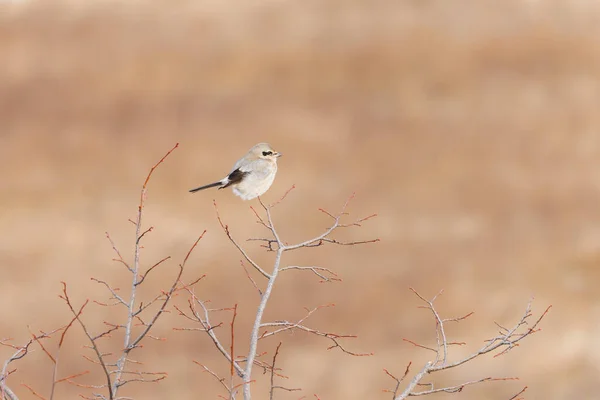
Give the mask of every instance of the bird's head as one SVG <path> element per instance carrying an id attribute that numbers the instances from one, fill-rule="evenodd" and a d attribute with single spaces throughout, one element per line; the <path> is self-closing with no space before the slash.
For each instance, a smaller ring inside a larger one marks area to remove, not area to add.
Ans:
<path id="1" fill-rule="evenodd" d="M 253 147 L 250 151 L 251 155 L 254 157 L 267 160 L 276 161 L 276 159 L 282 155 L 282 154 L 276 151 L 267 143 L 259 143 Z"/>

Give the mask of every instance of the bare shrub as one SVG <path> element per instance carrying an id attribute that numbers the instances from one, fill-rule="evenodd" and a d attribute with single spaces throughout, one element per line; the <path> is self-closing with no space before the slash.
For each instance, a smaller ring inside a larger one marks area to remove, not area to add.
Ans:
<path id="1" fill-rule="evenodd" d="M 63 282 L 61 298 L 72 314 L 72 318 L 59 328 L 31 334 L 31 338 L 18 346 L 9 338 L 0 339 L 0 345 L 11 347 L 14 351 L 4 362 L 0 371 L 0 398 L 18 400 L 18 396 L 8 383 L 8 379 L 16 371 L 15 364 L 26 356 L 34 345 L 38 345 L 54 365 L 50 392 L 42 395 L 32 385 L 22 385 L 38 399 L 54 399 L 56 385 L 66 383 L 79 387 L 83 392 L 79 396 L 86 399 L 126 399 L 120 393 L 120 388 L 133 383 L 159 382 L 168 375 L 158 370 L 159 366 L 142 367 L 133 356 L 142 352 L 143 341 L 161 339 L 150 334 L 161 316 L 170 309 L 173 298 L 177 293 L 185 295 L 185 304 L 172 304 L 173 311 L 189 326 L 172 328 L 179 331 L 196 331 L 208 336 L 229 367 L 229 376 L 219 376 L 211 366 L 192 360 L 220 382 L 227 395 L 219 397 L 234 399 L 239 396 L 246 400 L 251 400 L 252 384 L 258 380 L 255 367 L 262 371 L 269 384 L 269 399 L 274 399 L 278 391 L 296 392 L 301 388 L 284 386 L 278 383 L 281 378 L 287 378 L 276 365 L 282 342 L 278 344 L 269 360 L 265 361 L 266 352 L 260 350 L 262 340 L 284 332 L 301 331 L 326 339 L 329 343 L 328 349 L 337 349 L 351 356 L 367 356 L 371 354 L 351 351 L 345 342 L 355 335 L 324 331 L 311 327 L 306 320 L 328 304 L 307 309 L 305 316 L 297 320 L 265 321 L 264 314 L 280 274 L 296 271 L 312 274 L 322 283 L 332 283 L 340 280 L 337 273 L 328 267 L 313 265 L 286 265 L 284 259 L 287 252 L 327 245 L 354 246 L 375 243 L 377 238 L 346 242 L 335 238 L 335 233 L 342 229 L 359 228 L 376 214 L 352 220 L 346 211 L 354 195 L 347 199 L 338 212 L 333 213 L 320 209 L 332 221 L 323 233 L 294 244 L 287 243 L 281 236 L 273 220 L 272 209 L 282 202 L 294 188 L 289 189 L 278 201 L 267 205 L 259 197 L 260 211 L 251 208 L 259 224 L 264 227 L 266 233 L 263 237 L 247 239 L 260 242 L 265 250 L 274 253 L 274 262 L 268 267 L 259 265 L 234 236 L 220 214 L 215 201 L 214 206 L 217 219 L 227 238 L 242 256 L 241 263 L 249 282 L 257 292 L 259 299 L 247 339 L 234 336 L 234 327 L 238 312 L 237 304 L 213 309 L 196 288 L 204 275 L 185 282 L 183 276 L 186 263 L 205 232 L 194 240 L 168 284 L 168 288 L 142 298 L 140 288 L 151 274 L 172 259 L 169 255 L 144 268 L 140 260 L 143 238 L 154 229 L 143 224 L 144 209 L 149 181 L 155 171 L 179 145 L 175 145 L 150 170 L 143 183 L 135 220 L 130 220 L 135 230 L 132 263 L 127 262 L 107 232 L 106 236 L 116 255 L 114 261 L 120 264 L 130 276 L 130 287 L 124 292 L 105 279 L 91 278 L 108 291 L 108 300 L 85 301 L 80 305 L 75 305 L 69 296 L 67 283 Z M 409 379 L 412 363 L 408 364 L 400 378 L 387 370 L 383 371 L 396 382 L 394 388 L 385 390 L 397 400 L 440 393 L 456 393 L 471 385 L 486 382 L 516 379 L 508 377 L 486 377 L 452 386 L 437 387 L 433 381 L 424 382 L 435 373 L 457 367 L 490 353 L 497 357 L 511 350 L 523 340 L 539 330 L 539 324 L 549 311 L 550 306 L 532 323 L 531 301 L 520 319 L 511 327 L 497 326 L 499 332 L 475 352 L 463 358 L 451 359 L 450 348 L 464 343 L 449 340 L 444 326 L 466 320 L 472 313 L 456 318 L 442 318 L 434 304 L 442 292 L 430 299 L 411 289 L 431 313 L 435 322 L 435 345 L 428 345 L 404 338 L 409 344 L 433 353 L 432 358 Z M 74 325 L 79 325 L 87 338 L 89 346 L 83 357 L 102 372 L 104 381 L 93 384 L 83 384 L 77 379 L 89 372 L 84 371 L 65 377 L 59 376 L 59 357 L 67 334 Z M 103 321 L 103 329 L 92 329 L 90 306 L 124 308 L 124 320 Z M 248 353 L 240 358 L 234 354 L 241 340 L 247 340 Z M 214 322 L 217 312 L 230 312 L 229 322 Z M 122 338 L 122 346 L 117 346 L 105 340 L 112 337 Z M 226 336 L 218 329 L 227 325 L 231 328 Z M 515 400 L 525 391 L 526 387 L 510 399 Z"/>

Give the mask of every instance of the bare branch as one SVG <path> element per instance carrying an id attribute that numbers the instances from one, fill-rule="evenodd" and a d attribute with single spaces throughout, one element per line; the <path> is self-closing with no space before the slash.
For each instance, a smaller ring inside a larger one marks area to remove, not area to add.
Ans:
<path id="1" fill-rule="evenodd" d="M 96 341 L 89 332 L 85 324 L 80 317 L 81 312 L 85 306 L 88 302 L 88 300 L 81 306 L 80 312 L 76 312 L 72 305 L 69 297 L 67 291 L 67 286 L 65 282 L 62 282 L 63 288 L 63 295 L 59 297 L 61 297 L 66 303 L 68 307 L 79 323 L 83 330 L 86 336 L 90 342 L 91 347 L 95 353 L 97 360 L 103 371 L 105 378 L 107 382 L 106 386 L 108 390 L 109 394 L 109 399 L 112 400 L 115 398 L 111 385 L 111 375 L 105 362 L 104 358 L 97 345 Z"/>
<path id="2" fill-rule="evenodd" d="M 258 286 L 255 281 L 250 274 L 243 261 L 241 260 L 240 259 L 240 263 L 246 274 L 246 275 L 251 282 L 255 289 L 258 291 L 259 295 L 261 295 L 262 297 L 262 292 Z"/>
<path id="3" fill-rule="evenodd" d="M 6 378 L 15 371 L 17 369 L 9 370 L 9 366 L 14 362 L 22 359 L 31 351 L 30 348 L 34 343 L 38 343 L 46 354 L 50 356 L 51 359 L 54 359 L 46 350 L 40 341 L 49 338 L 58 332 L 64 331 L 70 327 L 71 323 L 67 325 L 53 330 L 49 332 L 43 332 L 39 334 L 32 334 L 32 337 L 25 344 L 20 346 L 9 343 L 11 339 L 0 339 L 0 345 L 16 350 L 4 363 L 0 372 L 0 399 L 18 400 L 18 398 L 14 392 L 6 385 Z"/>
<path id="4" fill-rule="evenodd" d="M 384 390 L 384 392 L 392 393 L 394 398 L 396 397 L 398 392 L 400 388 L 401 382 L 405 379 L 408 374 L 409 373 L 412 362 L 409 362 L 405 370 L 405 371 L 404 375 L 400 378 L 399 379 L 392 374 L 386 369 L 385 368 L 383 369 L 386 374 L 396 381 L 396 385 L 394 389 L 392 390 Z"/>
<path id="5" fill-rule="evenodd" d="M 279 201 L 270 206 L 265 205 L 262 201 L 260 197 L 258 199 L 266 214 L 266 218 L 264 219 L 258 216 L 259 222 L 270 230 L 277 246 L 272 272 L 269 274 L 264 274 L 268 279 L 266 287 L 257 308 L 256 314 L 250 337 L 250 347 L 247 358 L 243 378 L 244 379 L 243 390 L 245 400 L 250 400 L 251 396 L 250 389 L 250 381 L 252 374 L 252 370 L 257 352 L 258 340 L 265 337 L 264 334 L 259 337 L 259 331 L 263 326 L 262 321 L 263 315 L 278 275 L 281 269 L 281 259 L 284 252 L 305 247 L 310 247 L 321 244 L 325 241 L 336 243 L 338 242 L 327 237 L 339 226 L 341 217 L 344 215 L 349 202 L 355 195 L 350 196 L 343 206 L 339 214 L 334 217 L 334 223 L 322 234 L 312 239 L 293 245 L 286 244 L 280 237 L 275 227 L 272 217 L 271 208 L 276 205 L 287 196 L 288 191 Z M 333 341 L 333 345 L 329 349 L 338 347 L 348 354 L 355 355 L 368 355 L 350 352 L 340 345 L 338 339 L 344 337 L 352 337 L 323 332 L 309 328 L 299 324 L 291 324 L 284 321 L 280 326 L 284 330 L 293 328 L 307 331 L 316 335 L 325 337 Z M 219 218 L 221 225 L 228 234 L 228 228 L 223 225 Z M 269 242 L 269 249 L 272 249 L 272 242 Z M 319 270 L 311 270 L 316 273 Z M 234 244 L 239 249 L 238 245 Z"/>
<path id="6" fill-rule="evenodd" d="M 144 200 L 143 194 L 154 171 L 159 165 L 163 163 L 166 158 L 179 146 L 179 143 L 176 143 L 173 148 L 172 148 L 152 167 L 145 180 L 142 189 L 142 194 L 140 198 L 140 208 L 143 204 Z"/>
<path id="7" fill-rule="evenodd" d="M 203 371 L 208 373 L 216 379 L 225 389 L 228 393 L 230 399 L 235 399 L 235 393 L 231 391 L 233 390 L 225 383 L 225 378 L 220 378 L 215 372 L 211 370 L 203 364 L 202 364 L 197 361 L 193 360 L 194 363 L 200 366 L 205 370 Z"/>
<path id="8" fill-rule="evenodd" d="M 30 386 L 24 383 L 21 384 L 21 385 L 29 390 L 33 396 L 41 400 L 47 400 L 46 398 L 38 393 Z"/>
<path id="9" fill-rule="evenodd" d="M 231 362 L 230 363 L 230 372 L 231 386 L 233 387 L 234 380 L 234 376 L 235 364 L 233 358 L 235 354 L 234 349 L 235 340 L 234 327 L 235 321 L 237 314 L 237 304 L 235 304 L 233 308 L 233 312 L 232 319 L 230 325 L 231 336 L 230 347 Z"/>
<path id="10" fill-rule="evenodd" d="M 92 276 L 91 280 L 101 284 L 105 286 L 111 293 L 112 297 L 113 298 L 119 302 L 117 303 L 119 303 L 125 306 L 129 306 L 128 305 L 123 298 L 115 292 L 119 289 L 114 289 L 106 282 L 102 280 L 97 279 L 93 277 Z"/>
<path id="11" fill-rule="evenodd" d="M 271 274 L 265 290 L 261 298 L 256 314 L 250 337 L 250 348 L 248 352 L 246 367 L 243 373 L 243 377 L 244 383 L 243 387 L 244 399 L 249 400 L 251 396 L 250 393 L 250 385 L 254 360 L 256 356 L 259 336 L 259 332 L 263 315 L 279 271 L 280 262 L 283 251 L 281 245 L 276 253 L 276 256 L 272 273 Z M 270 223 L 270 214 L 268 213 Z"/>
<path id="12" fill-rule="evenodd" d="M 494 381 L 518 380 L 518 378 L 497 378 L 487 377 L 477 380 L 469 381 L 458 385 L 445 387 L 441 388 L 422 391 L 416 392 L 412 392 L 409 396 L 420 396 L 443 392 L 448 393 L 455 393 L 460 392 L 467 386 L 473 385 L 478 383 Z"/>
<path id="13" fill-rule="evenodd" d="M 190 297 L 188 304 L 193 317 L 189 317 L 178 308 L 176 308 L 180 313 L 182 315 L 189 319 L 200 323 L 203 328 L 200 330 L 206 332 L 219 352 L 223 355 L 230 364 L 233 364 L 235 370 L 239 377 L 243 377 L 243 370 L 228 351 L 224 347 L 214 331 L 218 327 L 222 324 L 212 325 L 210 321 L 209 309 L 206 306 L 205 302 L 198 299 L 192 289 L 188 287 L 183 288 L 189 293 Z M 197 330 L 199 329 L 179 328 L 176 330 Z M 196 305 L 200 306 L 202 310 L 202 315 L 197 308 Z"/>
<path id="14" fill-rule="evenodd" d="M 276 334 L 287 330 L 291 330 L 300 327 L 302 323 L 315 313 L 317 311 L 324 308 L 335 307 L 335 304 L 331 303 L 332 304 L 327 304 L 318 306 L 310 310 L 307 310 L 307 314 L 302 318 L 295 323 L 293 323 L 286 321 L 278 321 L 270 323 L 263 323 L 259 326 L 262 328 L 275 327 L 282 327 L 282 328 L 269 332 L 264 332 L 258 339 L 262 339 Z"/>
<path id="15" fill-rule="evenodd" d="M 507 400 L 523 400 L 519 396 L 525 392 L 528 388 L 526 385 L 524 388 Z"/>
<path id="16" fill-rule="evenodd" d="M 149 268 L 140 278 L 136 283 L 136 285 L 138 285 L 142 284 L 149 273 L 154 269 L 164 262 L 170 259 L 171 257 L 172 256 L 167 256 L 162 259 Z"/>
<path id="17" fill-rule="evenodd" d="M 130 271 L 128 272 L 133 272 L 133 270 L 129 265 L 127 262 L 125 262 L 123 258 L 115 244 L 110 236 L 108 232 L 105 232 L 106 237 L 109 241 L 118 258 L 112 260 L 122 264 Z"/>
<path id="18" fill-rule="evenodd" d="M 334 220 L 333 223 L 324 233 L 306 241 L 293 245 L 285 245 L 281 244 L 285 250 L 294 250 L 303 247 L 313 247 L 322 245 L 325 242 L 342 245 L 354 245 L 378 242 L 381 239 L 375 239 L 362 241 L 342 242 L 332 239 L 328 237 L 334 230 L 340 227 L 346 227 L 351 225 L 344 225 L 340 223 L 341 218 L 346 215 L 347 215 L 346 210 L 350 202 L 355 196 L 354 192 L 346 201 L 337 215 L 334 215 L 322 209 L 318 209 L 329 216 Z M 375 215 L 370 216 L 359 220 L 362 221 L 374 217 Z M 354 226 L 360 226 L 359 224 Z"/>
<path id="19" fill-rule="evenodd" d="M 276 358 L 279 350 L 278 346 L 271 366 L 258 359 L 258 340 L 289 330 L 300 330 L 329 339 L 333 343 L 328 349 L 339 347 L 343 352 L 357 356 L 371 355 L 351 352 L 341 345 L 340 339 L 356 337 L 352 335 L 343 335 L 317 330 L 304 325 L 303 321 L 323 305 L 307 312 L 307 316 L 296 322 L 281 321 L 263 323 L 263 316 L 279 273 L 281 271 L 290 270 L 309 271 L 324 282 L 341 281 L 337 274 L 328 268 L 313 266 L 281 266 L 282 256 L 284 252 L 305 247 L 314 247 L 327 243 L 347 245 L 376 242 L 378 239 L 364 241 L 342 242 L 329 237 L 334 230 L 341 227 L 359 226 L 363 222 L 375 216 L 371 215 L 348 224 L 339 222 L 346 214 L 346 209 L 354 194 L 345 202 L 341 210 L 336 216 L 329 214 L 334 220 L 333 224 L 322 234 L 298 244 L 288 245 L 280 236 L 273 221 L 271 210 L 285 199 L 295 187 L 293 185 L 280 199 L 267 206 L 259 196 L 258 200 L 265 213 L 264 218 L 251 206 L 258 223 L 269 230 L 272 238 L 264 238 L 250 239 L 264 242 L 265 249 L 275 253 L 271 271 L 267 272 L 254 261 L 232 236 L 228 226 L 222 220 L 216 201 L 212 200 L 218 222 L 228 238 L 247 262 L 268 281 L 262 289 L 253 278 L 242 260 L 241 264 L 248 278 L 260 296 L 250 334 L 248 354 L 243 358 L 236 358 L 233 347 L 227 350 L 217 336 L 214 329 L 222 324 L 212 325 L 209 319 L 209 311 L 205 301 L 200 301 L 189 287 L 183 287 L 190 295 L 189 306 L 191 314 L 178 307 L 174 308 L 186 319 L 200 323 L 201 328 L 179 328 L 179 330 L 196 330 L 206 332 L 217 349 L 230 364 L 230 376 L 234 370 L 242 380 L 241 386 L 245 400 L 250 400 L 250 388 L 252 381 L 252 372 L 255 365 L 271 372 L 272 381 L 277 374 L 275 367 Z M 277 386 L 272 382 L 270 395 L 272 399 L 275 389 L 294 390 Z M 213 373 L 213 375 L 229 388 L 230 396 L 233 391 L 233 381 L 228 385 Z M 236 308 L 234 306 L 232 324 L 235 319 Z M 265 328 L 271 328 L 271 331 L 259 332 Z M 239 367 L 244 362 L 244 368 Z M 236 337 L 232 337 L 232 344 Z"/>
<path id="20" fill-rule="evenodd" d="M 274 384 L 274 380 L 275 376 L 283 377 L 282 375 L 276 373 L 276 368 L 275 366 L 277 357 L 282 343 L 280 342 L 277 346 L 274 354 L 270 368 L 270 383 L 269 400 L 274 400 L 274 390 L 278 389 L 290 392 L 295 391 L 300 391 L 300 388 L 288 388 L 280 386 Z"/>
<path id="21" fill-rule="evenodd" d="M 175 290 L 183 272 L 183 265 L 180 265 L 179 272 L 171 288 L 166 294 L 161 306 L 142 331 L 136 338 L 132 338 L 134 321 L 140 317 L 136 312 L 137 286 L 145 279 L 146 275 L 160 263 L 156 264 L 148 270 L 146 272 L 139 281 L 141 241 L 145 234 L 151 231 L 152 227 L 142 232 L 142 220 L 144 207 L 147 191 L 147 187 L 151 177 L 158 166 L 162 164 L 167 157 L 178 147 L 179 143 L 176 143 L 157 163 L 152 166 L 142 186 L 138 208 L 137 218 L 134 222 L 135 226 L 134 257 L 133 266 L 129 268 L 132 275 L 131 287 L 128 301 L 126 301 L 128 312 L 127 319 L 124 326 L 123 350 L 115 365 L 115 373 L 110 390 L 111 395 L 116 397 L 119 387 L 122 386 L 122 376 L 127 364 L 129 354 L 140 342 L 148 333 L 165 308 Z M 200 240 L 201 236 L 196 242 Z"/>
<path id="22" fill-rule="evenodd" d="M 269 209 L 271 209 L 278 205 L 279 204 L 284 200 L 285 200 L 290 193 L 291 192 L 296 188 L 295 184 L 293 184 L 280 198 L 273 203 L 268 206 Z M 259 199 L 260 202 L 264 209 L 265 208 L 266 209 L 264 204 L 261 203 L 263 202 Z"/>
<path id="23" fill-rule="evenodd" d="M 356 335 L 344 335 L 333 333 L 325 332 L 302 325 L 302 322 L 312 315 L 313 313 L 322 308 L 335 306 L 332 304 L 320 306 L 308 311 L 307 315 L 296 323 L 285 321 L 280 321 L 260 324 L 262 328 L 277 327 L 280 328 L 269 332 L 263 332 L 259 339 L 263 339 L 288 330 L 300 330 L 318 336 L 324 337 L 332 341 L 334 344 L 327 349 L 340 348 L 341 351 L 352 356 L 370 356 L 374 353 L 356 353 L 348 350 L 339 343 L 339 339 L 346 338 L 356 338 Z"/>
<path id="24" fill-rule="evenodd" d="M 288 266 L 280 269 L 280 271 L 291 270 L 307 270 L 313 273 L 321 279 L 320 283 L 327 282 L 338 281 L 342 282 L 342 279 L 338 277 L 339 276 L 328 268 L 312 266 L 308 267 L 296 266 Z M 322 273 L 325 272 L 332 276 L 330 277 L 326 276 Z"/>
<path id="25" fill-rule="evenodd" d="M 435 359 L 426 363 L 423 367 L 413 378 L 402 393 L 398 394 L 400 381 L 388 373 L 392 378 L 396 379 L 397 385 L 393 393 L 395 400 L 405 399 L 410 396 L 422 396 L 441 392 L 450 393 L 460 392 L 467 386 L 485 382 L 515 380 L 519 378 L 498 378 L 488 377 L 465 382 L 458 385 L 435 388 L 431 382 L 429 390 L 415 391 L 417 385 L 422 385 L 421 380 L 427 375 L 435 372 L 457 367 L 485 354 L 500 350 L 494 357 L 504 354 L 517 345 L 517 343 L 526 337 L 538 331 L 538 325 L 551 309 L 550 305 L 532 325 L 523 331 L 519 329 L 528 324 L 528 319 L 532 316 L 531 309 L 531 300 L 527 305 L 526 309 L 522 317 L 512 328 L 508 329 L 496 324 L 500 329 L 499 335 L 486 341 L 485 345 L 473 353 L 457 361 L 448 362 L 448 346 L 453 345 L 463 345 L 463 342 L 448 342 L 444 327 L 445 322 L 461 322 L 473 314 L 472 312 L 457 318 L 441 318 L 435 307 L 434 302 L 442 293 L 441 291 L 430 300 L 426 299 L 415 290 L 411 288 L 409 289 L 427 305 L 421 308 L 429 309 L 433 314 L 436 325 L 436 347 L 434 348 L 418 344 L 408 339 L 403 339 L 415 346 L 435 352 Z M 511 398 L 514 399 L 523 393 L 524 389 Z"/>
<path id="26" fill-rule="evenodd" d="M 218 221 L 220 225 L 226 234 L 228 238 L 249 263 L 260 273 L 269 280 L 271 276 L 266 272 L 256 263 L 249 257 L 245 251 L 233 238 L 229 230 L 228 226 L 223 223 L 221 219 L 216 201 L 213 201 L 213 203 L 216 213 Z"/>

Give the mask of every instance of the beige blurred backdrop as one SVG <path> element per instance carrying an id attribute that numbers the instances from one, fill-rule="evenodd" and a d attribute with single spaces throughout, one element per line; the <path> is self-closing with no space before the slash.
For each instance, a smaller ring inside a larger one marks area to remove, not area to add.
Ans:
<path id="1" fill-rule="evenodd" d="M 434 322 L 407 288 L 414 287 L 429 297 L 444 288 L 439 311 L 449 317 L 476 312 L 468 321 L 449 327 L 449 337 L 468 344 L 450 355 L 458 359 L 497 332 L 494 321 L 507 325 L 518 319 L 532 295 L 535 315 L 554 305 L 541 330 L 505 357 L 481 359 L 440 377 L 436 382 L 454 384 L 487 376 L 518 376 L 521 381 L 491 383 L 432 398 L 506 399 L 527 385 L 526 399 L 598 399 L 600 312 L 600 132 L 600 5 L 593 1 L 401 1 L 397 0 L 219 1 L 58 1 L 2 2 L 0 17 L 0 337 L 24 342 L 30 329 L 51 329 L 70 318 L 58 295 L 65 280 L 77 305 L 87 298 L 106 300 L 106 294 L 90 277 L 104 278 L 125 289 L 127 281 L 104 234 L 108 230 L 127 260 L 132 258 L 134 231 L 127 218 L 134 218 L 141 185 L 150 167 L 178 141 L 180 145 L 150 182 L 145 221 L 156 228 L 146 240 L 141 260 L 147 267 L 167 254 L 175 257 L 148 285 L 146 294 L 164 287 L 192 242 L 206 228 L 207 233 L 189 262 L 186 280 L 206 273 L 196 292 L 219 308 L 239 304 L 236 334 L 241 355 L 258 298 L 239 264 L 240 257 L 219 228 L 211 201 L 215 199 L 234 236 L 241 240 L 263 234 L 249 207 L 257 201 L 243 202 L 226 190 L 188 194 L 187 189 L 220 179 L 251 145 L 266 140 L 283 154 L 276 182 L 264 198 L 272 202 L 294 184 L 298 187 L 273 213 L 285 241 L 299 241 L 320 233 L 329 221 L 317 208 L 336 211 L 351 193 L 357 192 L 349 210 L 355 218 L 375 213 L 379 216 L 341 237 L 354 240 L 380 238 L 380 243 L 356 247 L 324 247 L 290 253 L 283 263 L 326 266 L 342 275 L 343 283 L 319 284 L 311 275 L 292 272 L 281 277 L 267 311 L 267 320 L 301 317 L 305 307 L 337 303 L 311 318 L 314 328 L 359 335 L 345 344 L 353 351 L 376 353 L 371 357 L 352 357 L 328 348 L 328 341 L 298 333 L 281 336 L 280 366 L 290 378 L 283 384 L 304 389 L 301 393 L 280 393 L 276 398 L 385 399 L 394 383 L 382 373 L 384 367 L 400 376 L 410 360 L 415 371 L 431 355 L 402 341 L 402 337 L 434 344 Z M 154 333 L 169 339 L 162 343 L 151 342 L 135 356 L 151 371 L 167 371 L 170 377 L 158 384 L 132 385 L 121 394 L 141 399 L 213 399 L 220 393 L 218 383 L 191 361 L 197 360 L 226 375 L 228 367 L 204 334 L 171 330 L 189 323 L 167 314 Z M 15 367 L 20 368 L 9 381 L 24 400 L 34 398 L 20 383 L 25 382 L 47 395 L 53 369 L 39 347 Z M 71 332 L 61 355 L 59 376 L 91 369 L 79 382 L 101 383 L 100 371 L 81 357 L 86 351 L 79 327 Z M 123 316 L 120 310 L 91 306 L 84 316 L 91 326 Z M 273 256 L 249 241 L 247 251 L 267 268 Z M 61 384 L 56 397 L 73 400 L 83 389 Z M 266 379 L 258 368 L 255 399 L 267 398 Z M 264 343 L 271 355 L 277 339 Z"/>

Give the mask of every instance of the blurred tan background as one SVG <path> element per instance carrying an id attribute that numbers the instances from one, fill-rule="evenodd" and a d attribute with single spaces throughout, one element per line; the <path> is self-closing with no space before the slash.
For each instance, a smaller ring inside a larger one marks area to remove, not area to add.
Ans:
<path id="1" fill-rule="evenodd" d="M 0 230 L 0 338 L 11 337 L 23 343 L 30 329 L 51 329 L 70 318 L 59 298 L 60 281 L 66 281 L 78 305 L 86 298 L 106 299 L 106 294 L 89 277 L 104 278 L 124 288 L 128 285 L 103 232 L 108 231 L 129 260 L 135 231 L 127 219 L 134 218 L 141 184 L 150 167 L 177 141 L 181 145 L 155 174 L 149 188 L 146 223 L 156 228 L 145 243 L 142 261 L 146 267 L 167 254 L 175 258 L 148 285 L 153 291 L 164 287 L 192 242 L 205 229 L 209 230 L 190 261 L 186 279 L 208 274 L 196 291 L 219 308 L 239 304 L 237 331 L 239 355 L 243 352 L 257 297 L 239 265 L 240 257 L 219 228 L 212 205 L 214 198 L 238 240 L 263 234 L 248 206 L 226 190 L 188 194 L 187 189 L 220 179 L 251 145 L 266 140 L 284 154 L 275 184 L 263 198 L 272 202 L 294 183 L 298 187 L 274 213 L 285 240 L 300 241 L 320 233 L 329 221 L 317 208 L 335 211 L 354 190 L 358 195 L 349 209 L 353 216 L 380 215 L 361 228 L 343 233 L 345 239 L 381 238 L 381 243 L 352 248 L 331 246 L 289 253 L 284 263 L 327 266 L 342 275 L 344 283 L 320 284 L 310 275 L 290 272 L 277 284 L 266 320 L 301 317 L 304 308 L 332 302 L 338 305 L 312 317 L 312 327 L 360 336 L 345 343 L 354 352 L 376 352 L 372 357 L 353 358 L 335 350 L 326 351 L 327 341 L 301 334 L 284 335 L 279 364 L 290 378 L 282 384 L 305 389 L 300 393 L 280 393 L 276 398 L 368 399 L 391 398 L 381 390 L 394 386 L 382 367 L 401 375 L 411 359 L 414 370 L 431 356 L 401 341 L 403 337 L 430 344 L 434 342 L 433 322 L 407 287 L 429 296 L 444 288 L 439 310 L 448 317 L 476 312 L 471 319 L 449 329 L 450 336 L 469 345 L 452 355 L 456 358 L 476 348 L 496 332 L 493 320 L 507 325 L 518 319 L 532 295 L 535 315 L 554 305 L 541 331 L 503 358 L 488 357 L 446 374 L 439 382 L 453 384 L 488 376 L 518 376 L 521 381 L 484 384 L 453 396 L 465 399 L 506 399 L 527 385 L 526 399 L 598 399 L 600 312 L 600 133 L 600 5 L 593 1 L 354 1 L 350 0 L 268 1 L 90 1 L 27 1 L 0 4 Z M 172 326 L 187 326 L 182 319 L 168 314 L 154 332 L 169 339 L 164 343 L 150 343 L 137 356 L 149 371 L 167 371 L 170 377 L 159 384 L 133 385 L 120 393 L 140 399 L 213 399 L 220 393 L 218 384 L 191 361 L 199 360 L 225 375 L 228 367 L 201 333 L 173 332 Z M 18 384 L 27 382 L 42 394 L 48 394 L 53 369 L 38 348 L 15 367 L 20 369 L 9 381 L 24 400 L 35 398 Z M 80 382 L 101 383 L 99 372 L 81 357 L 83 342 L 79 327 L 71 332 L 61 358 L 59 376 L 92 369 Z M 123 316 L 118 310 L 91 306 L 85 315 L 91 326 Z M 247 251 L 267 268 L 272 256 L 250 241 Z M 57 398 L 72 399 L 86 390 L 60 385 Z M 256 399 L 266 398 L 266 380 L 257 369 Z M 272 352 L 276 339 L 265 342 L 265 350 Z"/>

